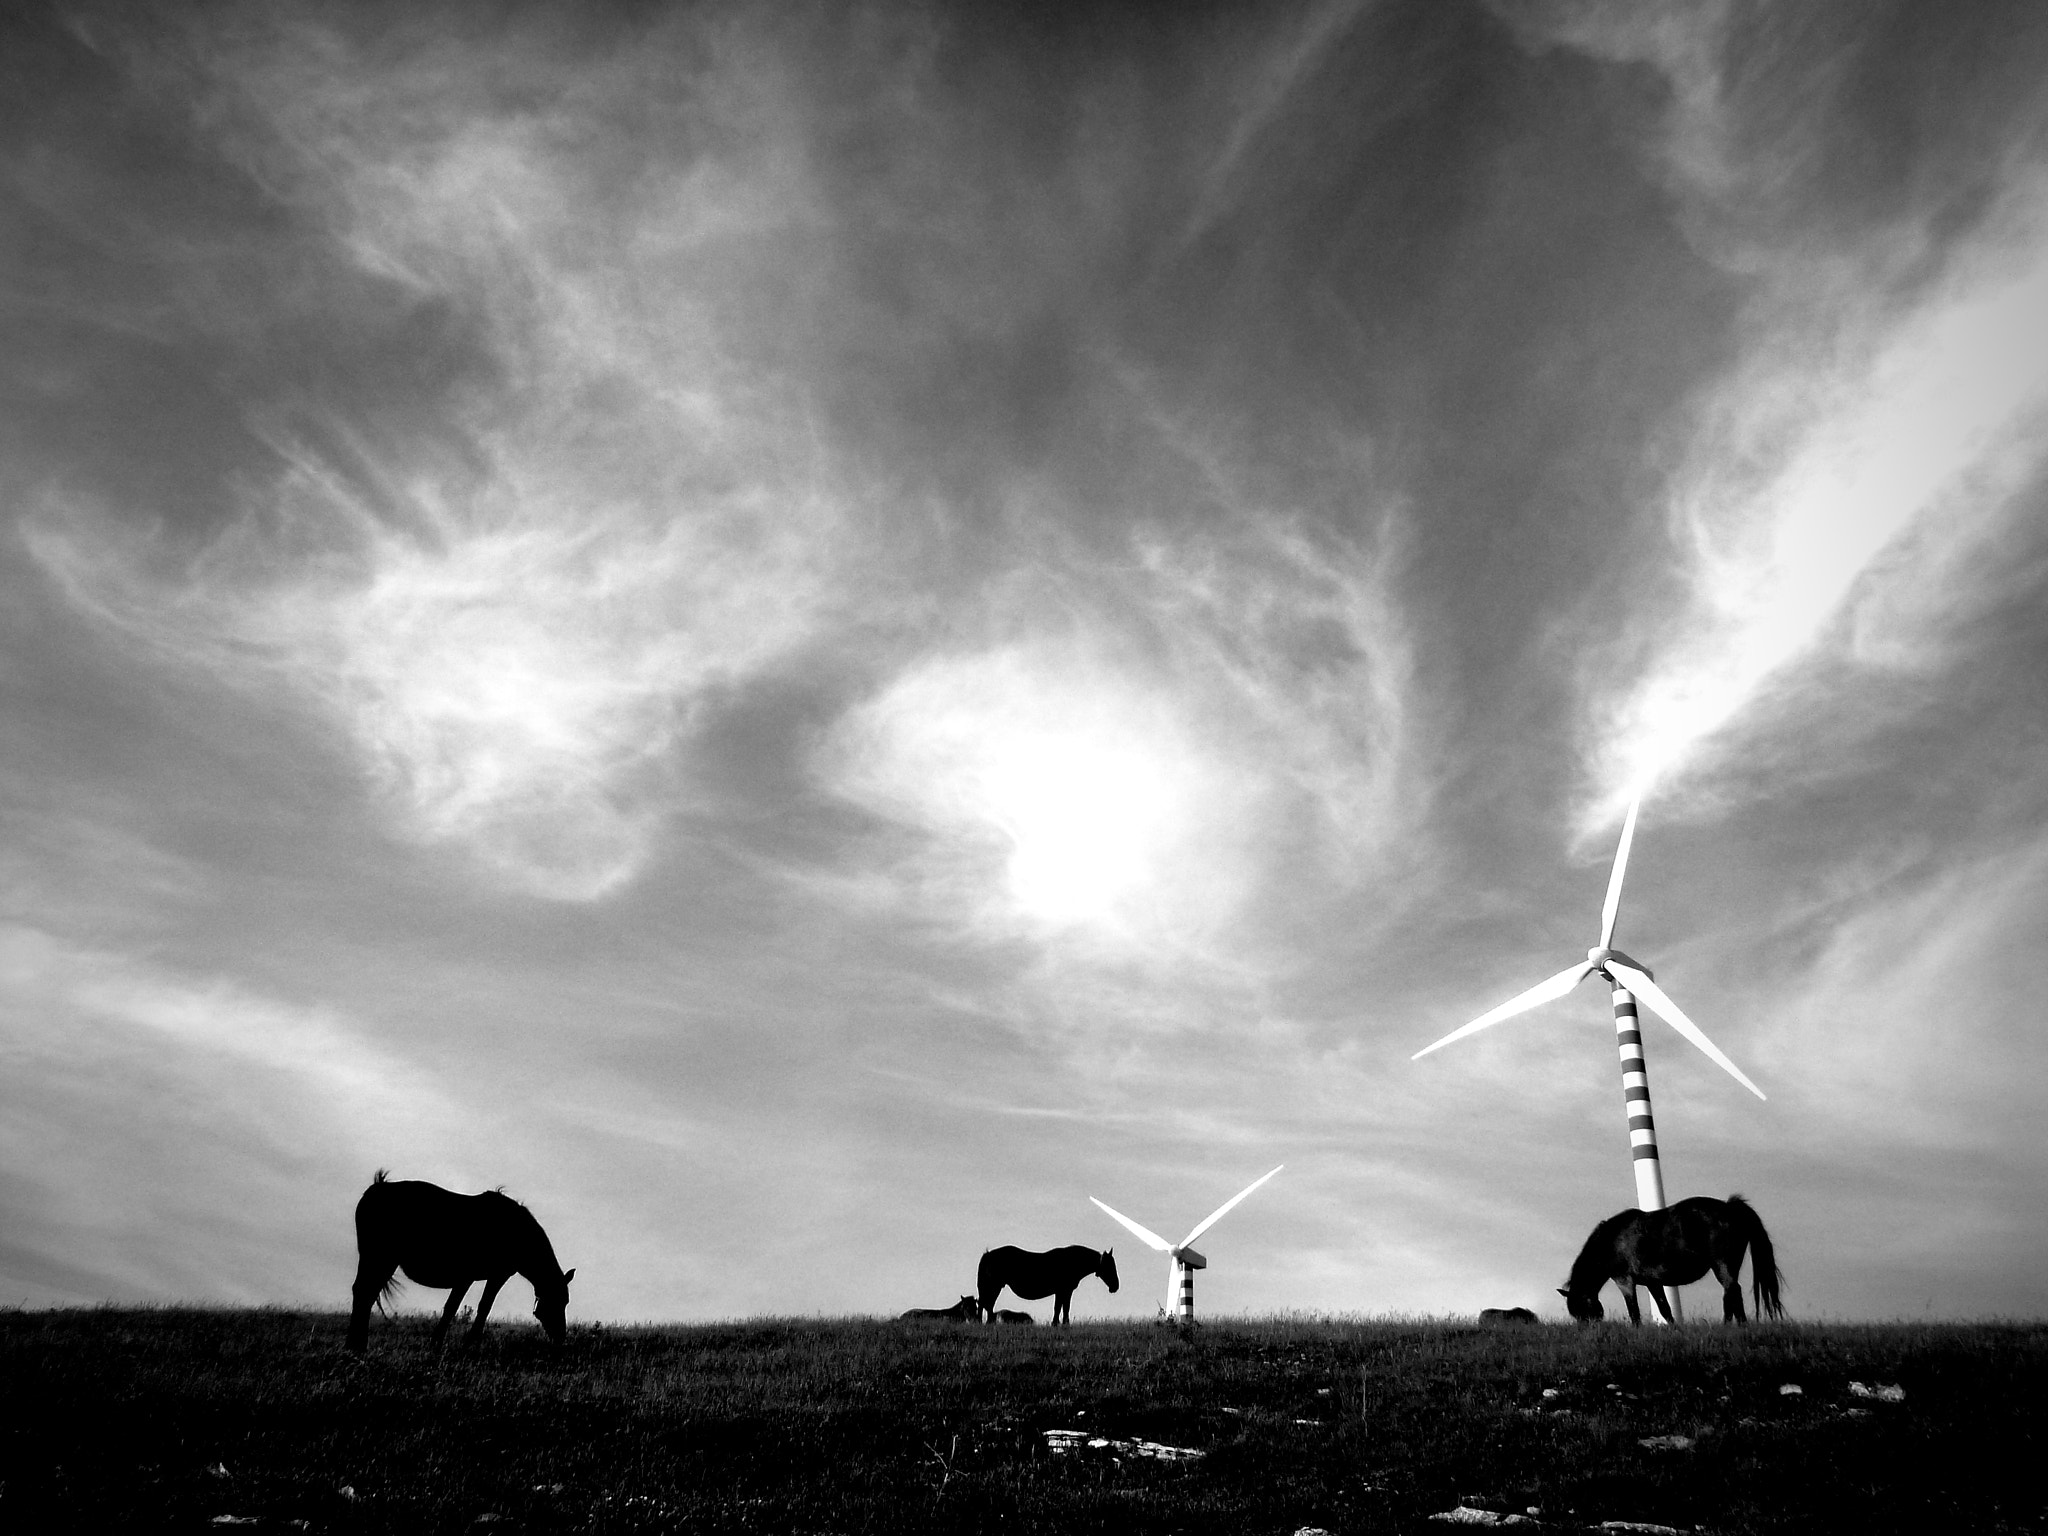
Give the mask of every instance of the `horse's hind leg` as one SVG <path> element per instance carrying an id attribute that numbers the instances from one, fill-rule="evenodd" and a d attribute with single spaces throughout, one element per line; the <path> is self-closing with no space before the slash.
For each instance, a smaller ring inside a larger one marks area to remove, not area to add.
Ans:
<path id="1" fill-rule="evenodd" d="M 1055 1292 L 1054 1324 L 1070 1324 L 1070 1306 L 1073 1289 Z"/>
<path id="2" fill-rule="evenodd" d="M 472 1282 L 466 1280 L 451 1289 L 442 1315 L 433 1332 L 433 1340 L 437 1345 L 443 1341 Z"/>
<path id="3" fill-rule="evenodd" d="M 1669 1325 L 1675 1325 L 1675 1320 L 1665 1288 L 1660 1285 L 1652 1283 L 1648 1288 L 1653 1299 L 1664 1322 Z"/>
<path id="4" fill-rule="evenodd" d="M 1746 1315 L 1740 1289 L 1739 1273 L 1735 1267 L 1717 1260 L 1712 1267 L 1715 1277 L 1723 1285 L 1724 1321 L 1741 1324 L 1746 1322 Z"/>
<path id="5" fill-rule="evenodd" d="M 346 1336 L 346 1348 L 359 1354 L 366 1349 L 370 1311 L 389 1283 L 396 1269 L 396 1262 L 386 1263 L 365 1257 L 360 1260 L 358 1274 L 353 1286 L 351 1316 Z"/>

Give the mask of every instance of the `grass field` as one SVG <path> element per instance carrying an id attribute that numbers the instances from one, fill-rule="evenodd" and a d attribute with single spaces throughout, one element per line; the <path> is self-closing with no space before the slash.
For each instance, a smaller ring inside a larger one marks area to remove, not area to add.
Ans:
<path id="1" fill-rule="evenodd" d="M 1329 1533 L 1453 1529 L 1431 1517 L 1462 1507 L 1573 1531 L 1619 1521 L 1695 1532 L 2047 1530 L 2048 1325 L 1495 1327 L 1449 1321 L 1217 1320 L 1190 1333 L 1146 1325 L 998 1328 L 853 1320 L 768 1320 L 704 1326 L 576 1327 L 558 1352 L 528 1326 L 495 1327 L 475 1352 L 433 1350 L 424 1320 L 377 1321 L 366 1359 L 345 1354 L 341 1314 L 167 1309 L 0 1313 L 0 1356 L 10 1423 L 0 1458 L 0 1525 L 11 1531 L 226 1529 L 345 1531 L 959 1531 Z M 1903 1389 L 1902 1401 L 1854 1394 L 1850 1382 Z"/>

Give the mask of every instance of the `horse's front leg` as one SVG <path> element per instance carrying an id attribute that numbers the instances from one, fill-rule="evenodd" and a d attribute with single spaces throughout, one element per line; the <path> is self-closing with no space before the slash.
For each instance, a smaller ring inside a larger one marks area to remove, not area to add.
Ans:
<path id="1" fill-rule="evenodd" d="M 1662 1318 L 1667 1325 L 1676 1325 L 1665 1287 L 1659 1284 L 1651 1283 L 1648 1288 Z"/>
<path id="2" fill-rule="evenodd" d="M 1632 1325 L 1641 1326 L 1641 1316 L 1634 1283 L 1626 1281 L 1618 1281 L 1617 1286 L 1621 1293 Z"/>
<path id="3" fill-rule="evenodd" d="M 466 1336 L 466 1343 L 473 1344 L 479 1339 L 499 1291 L 509 1278 L 509 1275 L 495 1275 L 487 1278 L 478 1302 L 472 1324 Z"/>
<path id="4" fill-rule="evenodd" d="M 1055 1292 L 1054 1324 L 1070 1324 L 1070 1307 L 1073 1290 Z"/>
<path id="5" fill-rule="evenodd" d="M 473 1281 L 465 1280 L 451 1289 L 442 1315 L 433 1331 L 433 1339 L 437 1345 L 444 1339 Z"/>

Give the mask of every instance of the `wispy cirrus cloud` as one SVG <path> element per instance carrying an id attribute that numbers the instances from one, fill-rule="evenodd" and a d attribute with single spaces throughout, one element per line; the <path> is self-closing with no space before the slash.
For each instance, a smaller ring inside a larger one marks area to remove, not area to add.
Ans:
<path id="1" fill-rule="evenodd" d="M 77 603 L 158 656 L 313 706 L 341 728 L 393 811 L 400 833 L 465 849 L 516 887 L 562 900 L 596 898 L 635 874 L 678 796 L 670 756 L 686 733 L 695 701 L 799 641 L 816 590 L 813 559 L 787 530 L 752 545 L 688 523 L 652 528 L 520 518 L 507 527 L 458 531 L 438 547 L 399 535 L 373 534 L 350 569 L 283 574 L 256 584 L 208 576 L 168 591 L 139 574 L 133 549 L 45 527 L 31 545 Z"/>
<path id="2" fill-rule="evenodd" d="M 1652 11 L 1592 1 L 1504 13 L 1526 40 L 1655 67 L 1668 90 L 1649 157 L 1678 202 L 1679 223 L 1702 255 L 1741 277 L 1750 289 L 1734 358 L 1697 395 L 1661 468 L 1686 605 L 1672 614 L 1665 584 L 1636 604 L 1589 692 L 1597 735 L 1589 825 L 1608 821 L 1628 797 L 1661 780 L 1675 790 L 1727 732 L 1755 747 L 1795 730 L 1843 684 L 1829 660 L 1863 672 L 1937 667 L 1968 606 L 1985 601 L 1987 564 L 2037 565 L 2041 552 L 2020 521 L 2048 453 L 2048 195 L 2024 119 L 2010 124 L 1949 180 L 1926 176 L 1868 187 L 1829 173 L 1845 160 L 1866 37 L 1851 31 L 1831 54 L 1772 45 L 1790 18 L 1749 16 L 1723 5 Z M 1880 687 L 1860 704 L 1869 731 L 1890 716 Z M 1822 33 L 1854 22 L 1832 14 L 1807 21 Z"/>
<path id="3" fill-rule="evenodd" d="M 1789 669 L 1825 649 L 1863 668 L 1924 668 L 1935 663 L 1970 591 L 1984 598 L 1976 560 L 2011 542 L 2048 451 L 2048 226 L 2038 189 L 2028 188 L 1985 242 L 1957 255 L 1949 277 L 1903 315 L 1845 329 L 1846 358 L 1763 344 L 1705 402 L 1699 433 L 1674 484 L 1671 508 L 1695 605 L 1644 677 L 1604 708 L 1603 777 L 1617 798 L 1682 769 L 1701 744 L 1754 709 L 1742 728 L 1752 734 L 1798 718 L 1811 703 Z"/>
<path id="4" fill-rule="evenodd" d="M 477 355 L 453 381 L 393 400 L 326 403 L 297 384 L 248 423 L 267 456 L 242 471 L 197 552 L 130 508 L 85 508 L 52 491 L 29 544 L 75 604 L 156 655 L 309 705 L 339 729 L 382 792 L 401 834 L 460 848 L 513 887 L 568 901 L 600 897 L 635 875 L 679 795 L 674 761 L 700 700 L 800 644 L 823 601 L 849 496 L 804 419 L 804 401 L 736 330 L 777 283 L 775 249 L 808 220 L 808 192 L 784 131 L 749 139 L 734 120 L 775 113 L 774 85 L 742 70 L 717 101 L 675 107 L 699 151 L 672 162 L 591 167 L 581 137 L 608 77 L 645 66 L 614 56 L 578 89 L 535 113 L 432 46 L 391 70 L 343 30 L 310 17 L 188 58 L 210 83 L 225 150 L 316 233 L 319 259 L 381 283 L 386 308 L 453 316 Z M 544 34 L 502 53 L 510 75 L 553 68 Z"/>

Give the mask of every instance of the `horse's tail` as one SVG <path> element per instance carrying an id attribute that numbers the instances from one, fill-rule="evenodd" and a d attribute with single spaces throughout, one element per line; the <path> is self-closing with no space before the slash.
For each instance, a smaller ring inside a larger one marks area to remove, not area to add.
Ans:
<path id="1" fill-rule="evenodd" d="M 1784 1312 L 1780 1293 L 1782 1277 L 1776 1263 L 1773 1244 L 1759 1216 L 1741 1195 L 1730 1195 L 1727 1203 L 1737 1223 L 1746 1234 L 1751 1252 L 1753 1301 L 1759 1315 L 1782 1319 Z"/>
<path id="2" fill-rule="evenodd" d="M 364 1210 L 370 1203 L 370 1195 L 378 1187 L 389 1183 L 389 1170 L 381 1167 L 375 1171 L 371 1185 L 357 1205 L 356 1218 L 359 1249 L 364 1255 L 366 1262 L 373 1247 L 380 1246 L 377 1239 L 364 1231 Z M 387 1302 L 405 1286 L 395 1261 L 392 1270 L 377 1294 L 376 1305 L 389 1316 Z"/>

